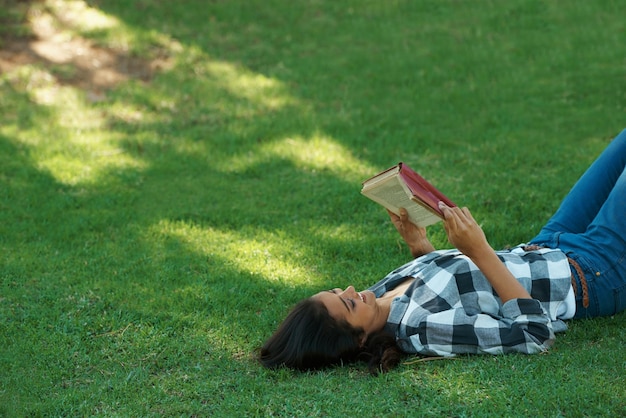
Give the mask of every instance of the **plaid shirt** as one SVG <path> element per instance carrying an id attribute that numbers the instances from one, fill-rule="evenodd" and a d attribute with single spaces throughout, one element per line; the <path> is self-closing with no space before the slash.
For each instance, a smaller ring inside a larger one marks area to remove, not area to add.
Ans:
<path id="1" fill-rule="evenodd" d="M 498 256 L 517 279 L 529 292 L 533 299 L 512 299 L 503 304 L 488 281 L 472 261 L 457 250 L 436 251 L 420 257 L 393 271 L 370 289 L 379 297 L 410 277 L 416 278 L 404 295 L 395 299 L 392 303 L 386 329 L 395 335 L 400 348 L 407 353 L 418 353 L 423 355 L 446 356 L 463 353 L 481 353 L 498 354 L 512 352 L 535 353 L 547 350 L 554 341 L 554 332 L 564 331 L 568 327 L 556 315 L 571 289 L 570 267 L 565 255 L 561 250 L 548 249 L 526 252 L 519 246 L 510 250 L 497 252 Z"/>

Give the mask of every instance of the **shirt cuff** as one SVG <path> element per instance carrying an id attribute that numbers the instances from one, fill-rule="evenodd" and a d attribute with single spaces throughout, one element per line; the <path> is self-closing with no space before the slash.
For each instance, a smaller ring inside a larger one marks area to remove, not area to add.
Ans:
<path id="1" fill-rule="evenodd" d="M 523 299 L 512 299 L 503 304 L 502 309 L 502 313 L 504 317 L 510 318 L 514 319 L 522 315 L 539 315 L 543 316 L 545 313 L 540 302 L 535 299 L 529 299 L 527 298 Z"/>

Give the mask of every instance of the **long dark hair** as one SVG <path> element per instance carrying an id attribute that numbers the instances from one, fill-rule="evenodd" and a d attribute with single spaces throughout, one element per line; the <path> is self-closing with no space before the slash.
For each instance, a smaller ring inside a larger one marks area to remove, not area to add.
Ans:
<path id="1" fill-rule="evenodd" d="M 363 329 L 353 327 L 345 321 L 338 321 L 331 316 L 323 303 L 309 298 L 302 301 L 294 307 L 276 331 L 265 343 L 260 350 L 259 361 L 267 368 L 277 368 L 283 366 L 298 370 L 315 370 L 333 365 L 349 363 L 359 360 L 367 362 L 369 371 L 375 375 L 381 372 L 385 372 L 397 365 L 402 356 L 394 337 L 382 331 L 369 336 L 364 345 L 360 343 L 364 333 Z"/>

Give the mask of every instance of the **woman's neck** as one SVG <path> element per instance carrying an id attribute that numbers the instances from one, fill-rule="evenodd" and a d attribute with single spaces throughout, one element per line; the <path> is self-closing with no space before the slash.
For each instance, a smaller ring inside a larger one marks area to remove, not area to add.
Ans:
<path id="1" fill-rule="evenodd" d="M 381 296 L 381 299 L 388 299 L 393 300 L 393 299 L 402 295 L 407 291 L 408 287 L 412 284 L 415 279 L 413 277 L 409 277 L 393 289 L 388 291 Z"/>
<path id="2" fill-rule="evenodd" d="M 414 280 L 414 278 L 407 278 L 406 280 L 397 286 L 393 289 L 384 293 L 381 297 L 377 299 L 377 303 L 379 306 L 381 316 L 383 316 L 386 322 L 390 314 L 391 304 L 396 297 L 403 295 Z"/>

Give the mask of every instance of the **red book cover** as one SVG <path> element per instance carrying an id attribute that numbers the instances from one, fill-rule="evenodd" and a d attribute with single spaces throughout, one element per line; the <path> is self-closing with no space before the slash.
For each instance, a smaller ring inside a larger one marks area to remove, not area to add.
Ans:
<path id="1" fill-rule="evenodd" d="M 448 198 L 425 179 L 406 165 L 401 162 L 400 161 L 399 166 L 400 167 L 399 174 L 408 186 L 412 193 L 438 213 L 443 217 L 443 214 L 438 206 L 439 201 L 443 201 L 448 207 L 456 207 L 456 205 Z"/>

